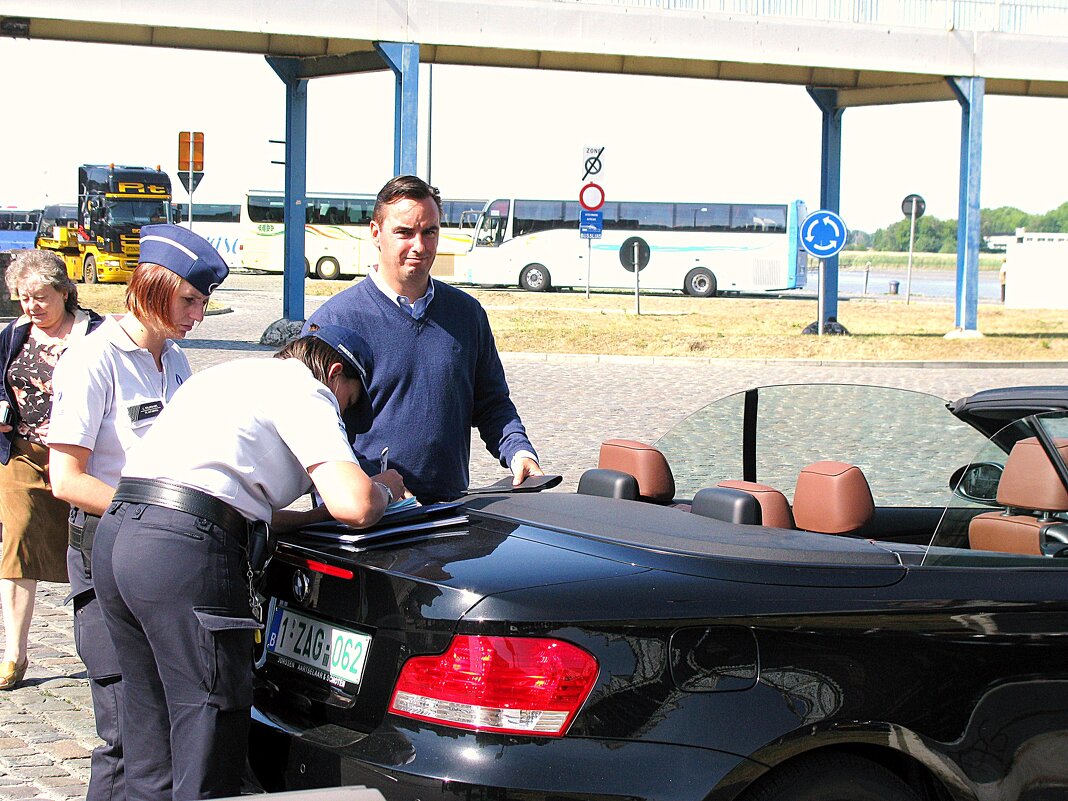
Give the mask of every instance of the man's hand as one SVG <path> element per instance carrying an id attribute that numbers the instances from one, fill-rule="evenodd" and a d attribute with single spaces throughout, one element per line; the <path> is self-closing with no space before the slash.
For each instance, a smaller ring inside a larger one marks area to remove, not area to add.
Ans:
<path id="1" fill-rule="evenodd" d="M 527 479 L 528 477 L 545 475 L 543 471 L 535 460 L 530 458 L 523 458 L 515 461 L 513 465 L 513 486 L 517 486 Z"/>

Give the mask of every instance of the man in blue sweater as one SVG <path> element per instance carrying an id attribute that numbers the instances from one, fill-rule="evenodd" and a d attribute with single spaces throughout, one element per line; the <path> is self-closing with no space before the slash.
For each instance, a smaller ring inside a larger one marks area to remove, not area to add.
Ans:
<path id="1" fill-rule="evenodd" d="M 372 381 L 368 392 L 374 412 L 373 428 L 354 439 L 354 448 L 361 461 L 377 463 L 383 448 L 389 447 L 389 466 L 399 471 L 408 489 L 422 502 L 450 500 L 465 494 L 468 486 L 472 427 L 477 427 L 488 451 L 513 473 L 513 483 L 518 484 L 530 476 L 543 474 L 510 395 L 485 309 L 471 295 L 442 282 L 434 282 L 429 275 L 437 252 L 441 207 L 438 191 L 413 175 L 392 178 L 378 194 L 369 231 L 380 254 L 378 268 L 365 279 L 328 300 L 304 323 L 304 335 L 327 323 L 341 325 L 357 331 L 370 345 L 373 355 Z"/>

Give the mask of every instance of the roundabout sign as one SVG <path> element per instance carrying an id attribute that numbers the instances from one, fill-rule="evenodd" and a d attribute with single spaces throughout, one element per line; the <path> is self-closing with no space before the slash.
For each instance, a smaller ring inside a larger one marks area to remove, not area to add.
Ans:
<path id="1" fill-rule="evenodd" d="M 801 225 L 800 234 L 802 247 L 813 256 L 823 259 L 830 258 L 836 255 L 844 248 L 848 235 L 848 230 L 842 218 L 835 212 L 828 210 L 819 210 L 807 216 Z"/>

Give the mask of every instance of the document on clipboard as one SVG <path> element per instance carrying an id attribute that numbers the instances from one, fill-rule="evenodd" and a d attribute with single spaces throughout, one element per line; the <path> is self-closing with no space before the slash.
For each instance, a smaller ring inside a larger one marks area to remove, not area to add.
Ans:
<path id="1" fill-rule="evenodd" d="M 445 527 L 465 523 L 469 518 L 462 508 L 462 501 L 453 501 L 425 505 L 411 504 L 388 513 L 376 524 L 367 528 L 359 529 L 334 521 L 307 526 L 300 530 L 299 535 L 351 544 L 395 536 L 399 534 Z"/>

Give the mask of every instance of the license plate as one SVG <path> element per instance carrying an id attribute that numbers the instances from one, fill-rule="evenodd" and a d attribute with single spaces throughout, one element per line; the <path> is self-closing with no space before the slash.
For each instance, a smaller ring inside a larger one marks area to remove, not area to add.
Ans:
<path id="1" fill-rule="evenodd" d="M 283 607 L 277 607 L 267 634 L 267 651 L 280 659 L 284 663 L 288 659 L 311 670 L 314 675 L 322 673 L 345 682 L 356 684 L 360 683 L 372 637 L 304 615 Z"/>

